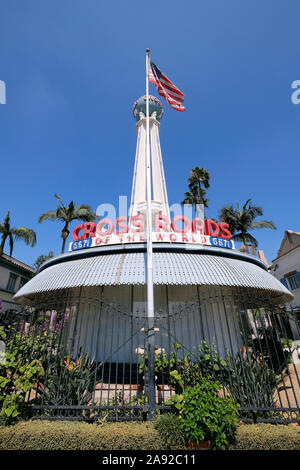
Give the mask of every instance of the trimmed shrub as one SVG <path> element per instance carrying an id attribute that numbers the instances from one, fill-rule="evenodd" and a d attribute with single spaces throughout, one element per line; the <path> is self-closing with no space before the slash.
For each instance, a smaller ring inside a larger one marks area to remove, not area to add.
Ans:
<path id="1" fill-rule="evenodd" d="M 151 450 L 184 449 L 179 441 L 175 444 L 176 437 L 172 442 L 168 429 L 176 433 L 174 426 L 177 422 L 168 415 L 161 415 L 154 423 L 130 422 L 106 423 L 101 426 L 84 422 L 54 421 L 32 421 L 22 422 L 9 426 L 0 426 L 0 450 Z M 300 426 L 263 424 L 243 424 L 237 428 L 235 444 L 230 446 L 230 450 L 300 450 Z M 162 423 L 157 427 L 157 422 Z"/>
<path id="2" fill-rule="evenodd" d="M 178 415 L 171 413 L 167 413 L 169 414 L 165 414 L 158 416 L 154 422 L 154 427 L 160 434 L 163 440 L 170 449 L 176 449 L 185 448 L 185 436 L 180 425 L 180 421 Z"/>
<path id="3" fill-rule="evenodd" d="M 100 426 L 95 423 L 93 424 L 82 422 L 58 421 L 36 421 L 20 422 L 11 426 L 0 426 L 0 450 L 130 450 L 164 450 L 168 448 L 159 433 L 154 427 L 152 423 L 134 422 L 127 422 L 107 423 Z"/>
<path id="4" fill-rule="evenodd" d="M 291 424 L 287 425 L 266 424 L 260 424 L 242 425 L 237 428 L 236 439 L 235 445 L 230 447 L 231 450 L 300 450 L 300 426 L 295 426 Z"/>

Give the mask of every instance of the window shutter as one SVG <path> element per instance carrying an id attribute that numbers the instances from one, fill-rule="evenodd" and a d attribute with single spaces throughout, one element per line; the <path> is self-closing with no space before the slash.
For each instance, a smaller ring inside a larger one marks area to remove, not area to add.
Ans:
<path id="1" fill-rule="evenodd" d="M 287 289 L 288 287 L 287 279 L 285 278 L 281 278 L 280 281 Z"/>
<path id="2" fill-rule="evenodd" d="M 296 276 L 299 286 L 300 286 L 300 271 L 298 271 L 295 276 Z"/>

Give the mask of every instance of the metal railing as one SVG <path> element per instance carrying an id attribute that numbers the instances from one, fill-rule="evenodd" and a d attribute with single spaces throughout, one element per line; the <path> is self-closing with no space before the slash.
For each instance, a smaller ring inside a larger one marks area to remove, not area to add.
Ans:
<path id="1" fill-rule="evenodd" d="M 178 384 L 172 372 L 176 370 L 183 379 L 185 387 L 193 385 L 204 376 L 220 383 L 220 396 L 232 396 L 240 406 L 240 418 L 246 421 L 287 422 L 293 421 L 300 422 L 300 368 L 299 349 L 294 347 L 293 339 L 300 339 L 300 325 L 296 317 L 283 306 L 275 306 L 269 297 L 259 292 L 231 289 L 197 287 L 197 297 L 184 302 L 170 302 L 166 294 L 166 304 L 155 313 L 155 360 L 148 362 L 148 323 L 146 311 L 142 309 L 127 309 L 112 299 L 103 298 L 103 289 L 65 291 L 36 298 L 33 306 L 24 308 L 20 312 L 11 310 L 1 314 L 0 325 L 6 332 L 6 350 L 18 349 L 23 362 L 38 359 L 42 365 L 44 373 L 26 394 L 24 409 L 29 416 L 49 419 L 122 420 L 137 420 L 146 419 L 155 411 L 165 412 L 171 409 L 167 399 L 178 390 Z M 150 395 L 152 389 L 150 380 L 155 380 L 155 397 Z"/>

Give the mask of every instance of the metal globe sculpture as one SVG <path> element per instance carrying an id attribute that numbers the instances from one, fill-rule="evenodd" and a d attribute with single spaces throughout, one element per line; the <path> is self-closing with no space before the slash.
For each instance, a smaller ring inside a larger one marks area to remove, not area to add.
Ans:
<path id="1" fill-rule="evenodd" d="M 149 116 L 152 116 L 153 113 L 156 112 L 156 120 L 160 121 L 163 115 L 163 108 L 162 104 L 159 99 L 151 95 L 149 97 Z M 140 120 L 140 113 L 143 113 L 144 116 L 146 116 L 146 96 L 142 96 L 137 100 L 135 102 L 133 108 L 133 115 L 137 122 Z"/>

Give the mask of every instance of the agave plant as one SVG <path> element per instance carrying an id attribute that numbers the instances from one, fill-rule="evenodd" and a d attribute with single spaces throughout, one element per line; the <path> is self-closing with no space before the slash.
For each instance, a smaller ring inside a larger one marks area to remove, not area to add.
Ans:
<path id="1" fill-rule="evenodd" d="M 59 348 L 56 353 L 56 357 L 50 364 L 46 373 L 46 382 L 41 391 L 41 397 L 43 405 L 87 405 L 91 399 L 92 393 L 94 389 L 94 385 L 95 363 L 90 359 L 89 355 L 80 349 L 75 357 L 70 357 L 64 354 L 63 348 Z"/>

